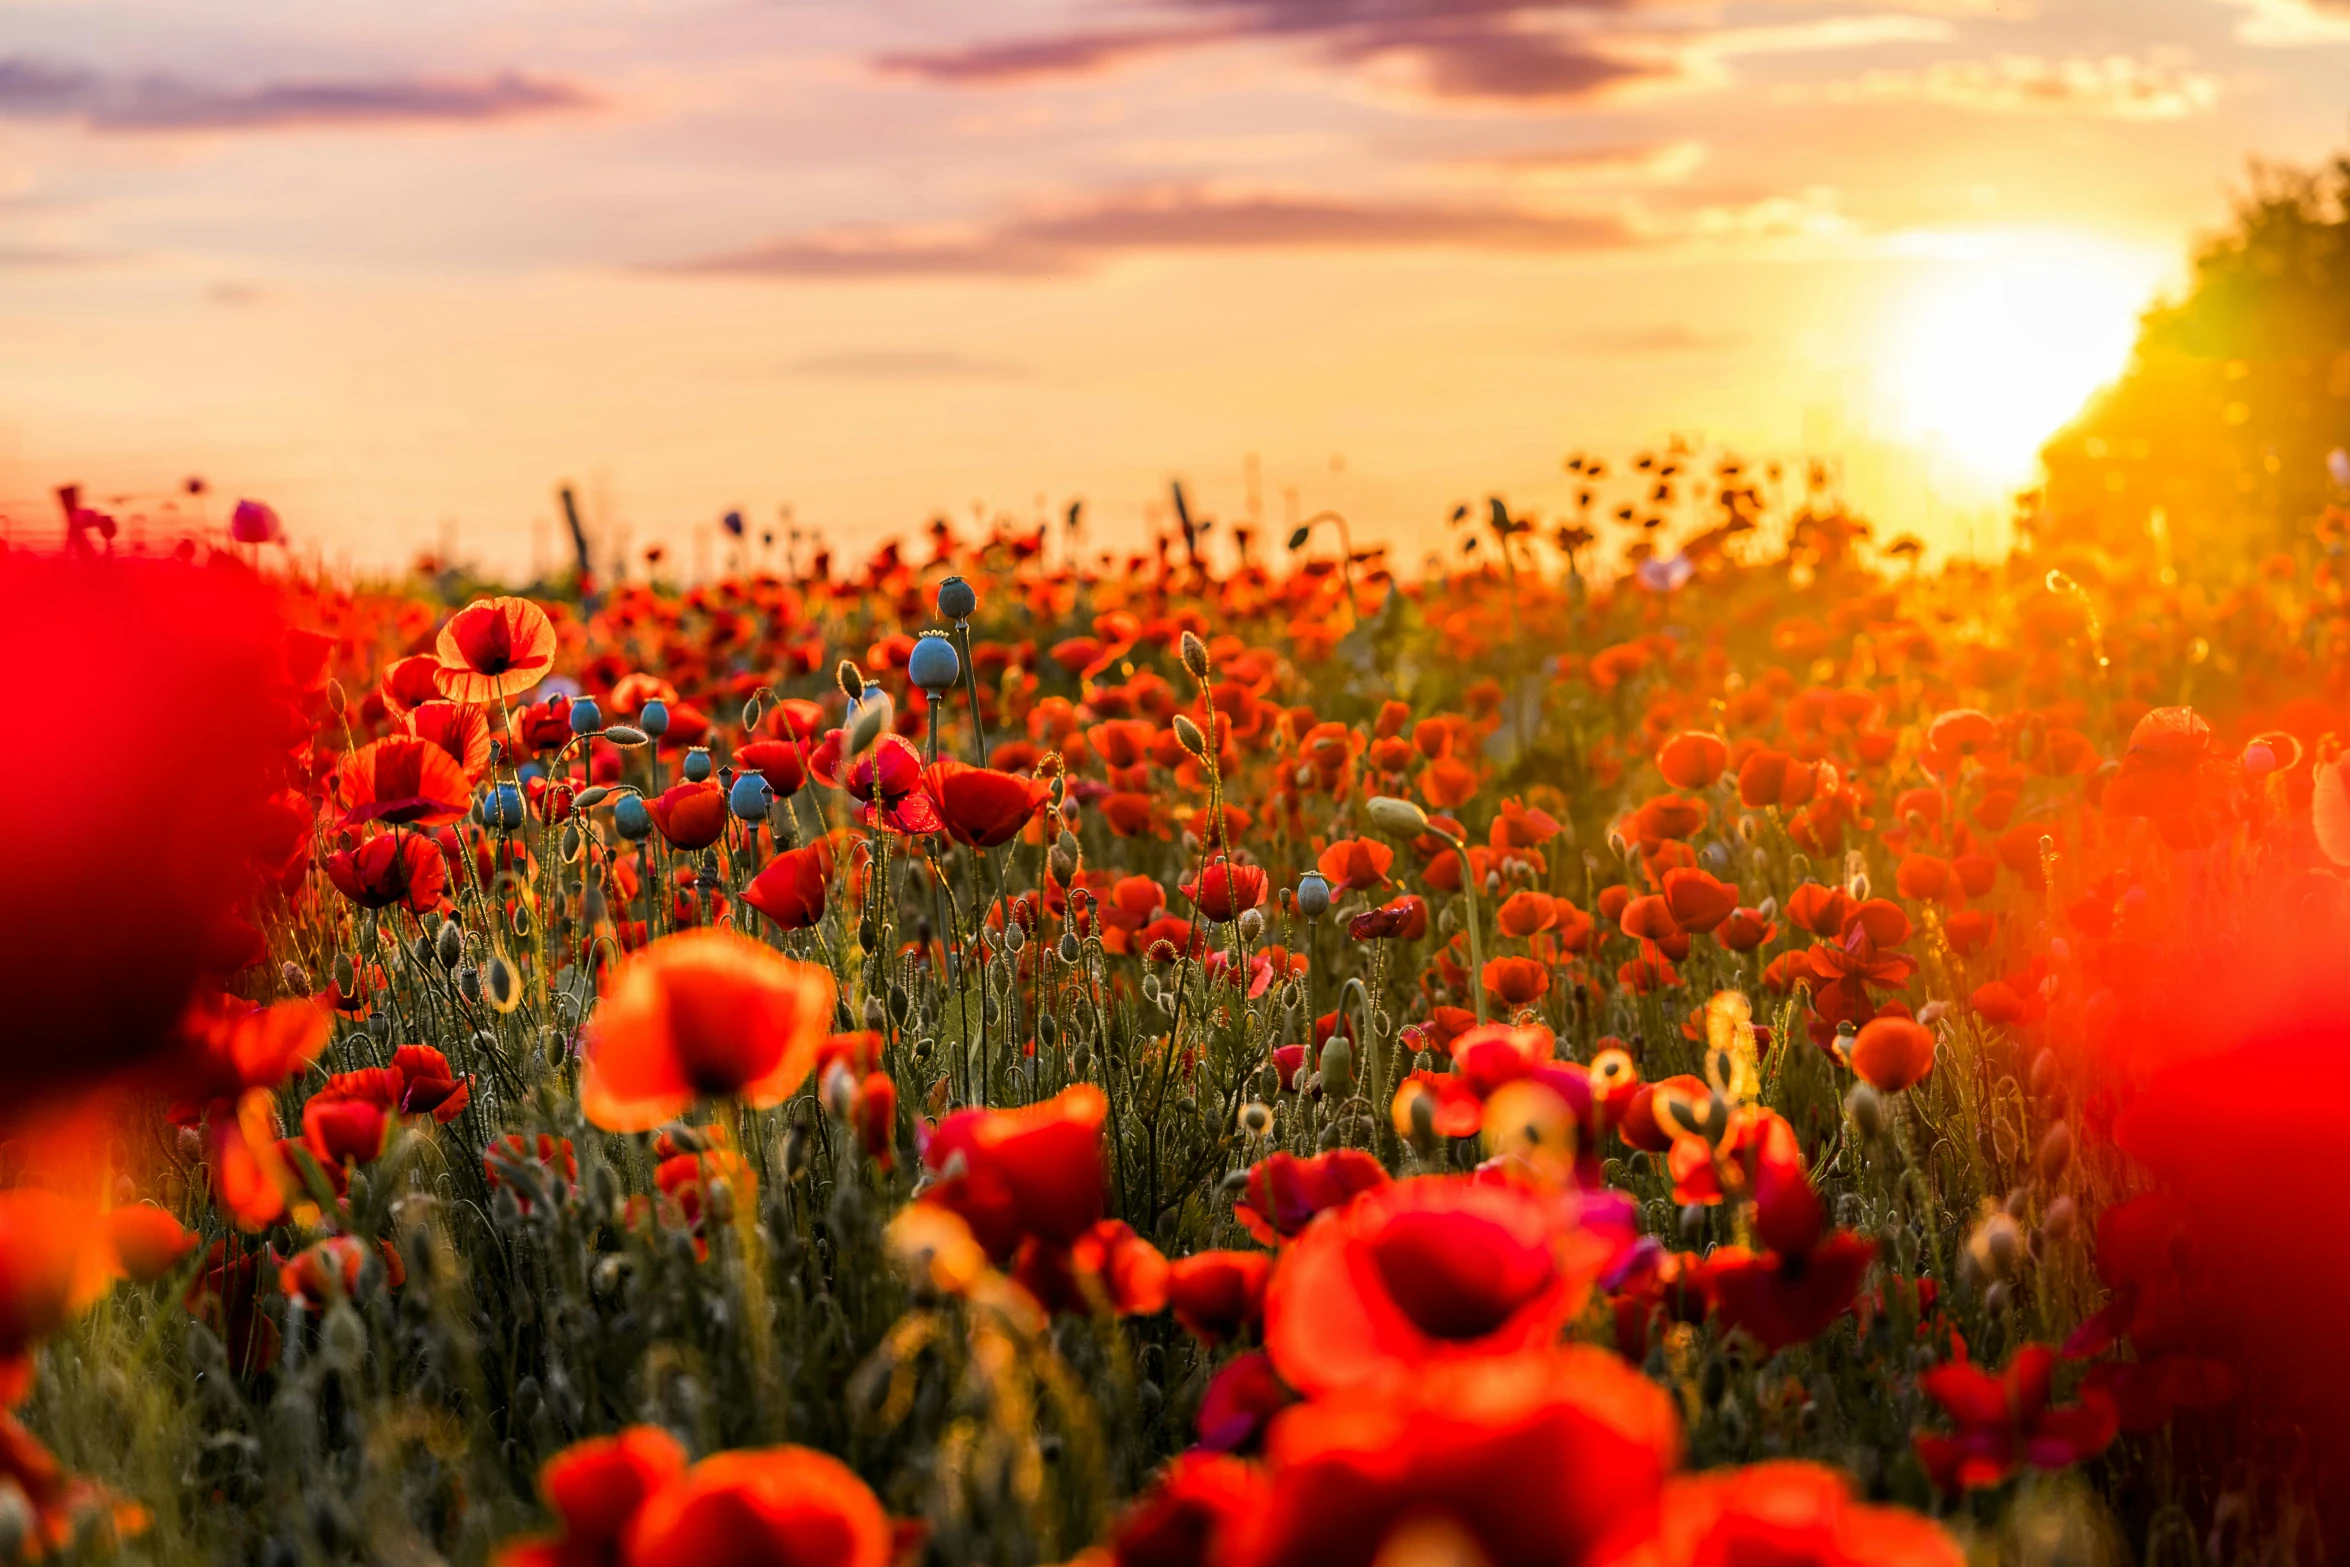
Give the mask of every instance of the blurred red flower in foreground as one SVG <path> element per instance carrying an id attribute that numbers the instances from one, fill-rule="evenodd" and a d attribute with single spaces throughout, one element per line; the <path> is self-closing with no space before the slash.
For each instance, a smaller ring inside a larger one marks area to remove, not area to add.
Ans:
<path id="1" fill-rule="evenodd" d="M 2045 1469 L 2060 1469 L 2103 1451 L 2119 1431 L 2113 1400 L 2095 1388 L 2086 1389 L 2079 1403 L 2061 1406 L 2051 1403 L 2056 1352 L 2044 1345 L 2028 1345 L 2018 1352 L 2003 1375 L 1963 1362 L 1940 1366 L 1921 1378 L 1923 1388 L 1959 1426 L 1955 1435 L 1921 1435 L 1915 1440 L 1919 1455 L 1937 1484 L 1950 1491 L 1999 1484 L 2026 1464 Z"/>
<path id="2" fill-rule="evenodd" d="M 274 592 L 236 564 L 65 560 L 14 550 L 0 556 L 0 666 L 10 671 L 11 721 L 23 735 L 86 734 L 94 723 L 136 738 L 141 754 L 174 760 L 169 786 L 139 790 L 131 813 L 115 788 L 59 787 L 53 771 L 28 765 L 0 769 L 0 820 L 13 824 L 0 917 L 0 984 L 9 996 L 11 1038 L 52 1046 L 8 1050 L 0 1076 L 0 1120 L 26 1115 L 58 1092 L 144 1064 L 176 1043 L 176 1023 L 201 984 L 262 957 L 261 941 L 241 911 L 263 873 L 276 873 L 299 848 L 304 816 L 285 817 L 272 798 L 292 782 L 312 725 L 298 704 L 317 669 L 288 667 L 317 650 L 290 640 Z"/>
<path id="3" fill-rule="evenodd" d="M 962 1217 L 985 1250 L 999 1261 L 1009 1257 L 1023 1239 L 1033 1236 L 1060 1247 L 1074 1243 L 1099 1219 L 1103 1208 L 1101 1134 L 1109 1106 L 1100 1088 L 1080 1083 L 1039 1104 L 1008 1110 L 963 1109 L 946 1117 L 931 1131 L 923 1149 L 924 1162 L 937 1178 L 924 1197 Z"/>
<path id="4" fill-rule="evenodd" d="M 1599 1553 L 1601 1567 L 1906 1567 L 1963 1567 L 1965 1557 L 1951 1537 L 1930 1520 L 1900 1508 L 1864 1506 L 1853 1501 L 1847 1481 L 1835 1471 L 1806 1461 L 1774 1461 L 1745 1468 L 1677 1478 L 1666 1484 L 1654 1517 Z"/>
<path id="5" fill-rule="evenodd" d="M 721 930 L 695 930 L 662 938 L 629 958 L 614 976 L 598 1011 L 584 1060 L 580 1090 L 583 1111 L 598 1125 L 614 1131 L 649 1131 L 681 1113 L 700 1096 L 734 1096 L 755 1109 L 781 1103 L 807 1078 L 832 1018 L 836 988 L 831 973 L 819 965 L 796 962 L 747 937 Z"/>

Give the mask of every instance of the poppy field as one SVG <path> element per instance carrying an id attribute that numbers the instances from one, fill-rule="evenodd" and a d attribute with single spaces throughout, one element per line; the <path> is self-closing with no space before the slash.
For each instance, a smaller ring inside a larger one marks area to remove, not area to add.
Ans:
<path id="1" fill-rule="evenodd" d="M 767 552 L 705 582 L 345 583 L 292 566 L 263 507 L 169 555 L 111 551 L 93 522 L 65 553 L 0 553 L 0 650 L 14 676 L 6 796 L 7 1142 L 0 1146 L 0 1557 L 607 1567 L 941 1563 L 1163 1567 L 2317 1562 L 2350 1540 L 2350 1345 L 2333 1320 L 2350 1278 L 2331 1210 L 2350 1159 L 2343 1078 L 2350 601 L 2338 506 L 2271 552 L 2186 564 L 2040 519 L 2003 560 L 1937 562 L 1737 463 L 1669 451 L 1588 472 L 1582 519 L 1466 511 L 1425 567 L 1335 540 L 1170 533 L 1133 554 L 1084 555 L 1060 524 L 931 530 L 858 559 Z M 1620 485 L 1677 492 L 1668 526 L 1608 521 Z"/>

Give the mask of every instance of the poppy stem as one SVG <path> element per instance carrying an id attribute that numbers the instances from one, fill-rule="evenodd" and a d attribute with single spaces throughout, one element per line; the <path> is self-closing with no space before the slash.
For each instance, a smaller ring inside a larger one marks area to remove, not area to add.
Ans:
<path id="1" fill-rule="evenodd" d="M 987 745 L 976 686 L 976 676 L 968 621 L 957 619 L 954 632 L 962 662 L 962 674 L 971 712 L 974 734 L 974 764 L 981 766 L 987 765 Z"/>
<path id="2" fill-rule="evenodd" d="M 1460 857 L 1463 868 L 1462 888 L 1467 907 L 1467 924 L 1472 965 L 1471 986 L 1477 1024 L 1481 1026 L 1488 1021 L 1486 1004 L 1479 916 L 1474 867 L 1465 841 L 1449 834 L 1442 834 Z"/>

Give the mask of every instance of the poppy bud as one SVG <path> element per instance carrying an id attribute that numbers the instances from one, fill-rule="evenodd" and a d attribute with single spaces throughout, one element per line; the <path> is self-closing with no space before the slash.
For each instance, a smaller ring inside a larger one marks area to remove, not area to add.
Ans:
<path id="1" fill-rule="evenodd" d="M 2046 1094 L 2054 1083 L 2058 1072 L 2057 1058 L 2052 1050 L 2044 1048 L 2036 1055 L 2030 1070 L 2031 1089 L 2037 1094 Z"/>
<path id="2" fill-rule="evenodd" d="M 1207 680 L 1210 672 L 1210 661 L 1207 649 L 1193 632 L 1186 630 L 1181 635 L 1179 645 L 1180 657 L 1184 667 L 1194 678 L 1203 682 Z"/>
<path id="3" fill-rule="evenodd" d="M 600 732 L 602 738 L 616 745 L 631 748 L 648 744 L 651 737 L 642 729 L 628 725 L 612 725 Z"/>
<path id="4" fill-rule="evenodd" d="M 501 784 L 484 794 L 480 806 L 480 819 L 484 825 L 503 831 L 512 831 L 521 827 L 525 818 L 525 807 L 521 791 L 513 784 Z"/>
<path id="5" fill-rule="evenodd" d="M 1355 1090 L 1353 1051 L 1343 1032 L 1335 1032 L 1324 1045 L 1320 1057 L 1320 1072 L 1325 1094 L 1333 1100 L 1343 1100 L 1352 1096 Z"/>
<path id="6" fill-rule="evenodd" d="M 568 708 L 568 726 L 575 736 L 584 736 L 594 733 L 602 728 L 602 717 L 599 705 L 592 699 L 583 697 L 573 701 Z"/>
<path id="7" fill-rule="evenodd" d="M 850 756 L 861 755 L 885 734 L 895 728 L 894 704 L 888 696 L 877 688 L 870 688 L 855 705 L 848 719 L 844 739 L 844 754 Z"/>
<path id="8" fill-rule="evenodd" d="M 658 738 L 667 732 L 670 722 L 670 715 L 666 702 L 656 698 L 645 702 L 638 715 L 638 727 L 647 735 Z"/>
<path id="9" fill-rule="evenodd" d="M 1238 1118 L 1240 1129 L 1246 1136 L 1261 1137 L 1271 1130 L 1273 1118 L 1270 1108 L 1260 1101 L 1251 1100 L 1242 1106 Z"/>
<path id="10" fill-rule="evenodd" d="M 943 580 L 938 589 L 936 602 L 939 614 L 944 618 L 959 623 L 967 622 L 976 609 L 976 592 L 962 576 L 954 575 Z"/>
<path id="11" fill-rule="evenodd" d="M 280 977 L 282 985 L 290 993 L 307 993 L 311 988 L 307 974 L 298 963 L 289 960 L 281 964 Z"/>
<path id="12" fill-rule="evenodd" d="M 2073 1148 L 2073 1139 L 2067 1123 L 2060 1121 L 2051 1127 L 2041 1143 L 2035 1164 L 2043 1179 L 2052 1182 L 2059 1178 L 2070 1162 Z"/>
<path id="13" fill-rule="evenodd" d="M 1318 918 L 1329 909 L 1331 901 L 1331 889 L 1326 879 L 1317 872 L 1308 871 L 1300 878 L 1295 891 L 1296 906 L 1300 912 L 1309 918 Z"/>
<path id="14" fill-rule="evenodd" d="M 1187 715 L 1177 714 L 1172 721 L 1172 727 L 1180 743 L 1186 751 L 1196 757 L 1205 758 L 1207 754 L 1203 737 L 1197 726 Z"/>
<path id="15" fill-rule="evenodd" d="M 342 996 L 350 996 L 355 992 L 356 986 L 355 970 L 351 958 L 346 954 L 337 952 L 333 962 L 332 971 L 335 988 Z"/>
<path id="16" fill-rule="evenodd" d="M 1865 1082 L 1857 1083 L 1846 1098 L 1846 1108 L 1856 1130 L 1864 1141 L 1873 1141 L 1881 1134 L 1883 1123 L 1883 1101 L 1877 1090 Z"/>
<path id="17" fill-rule="evenodd" d="M 1406 799 L 1383 795 L 1373 797 L 1365 803 L 1365 813 L 1374 825 L 1396 836 L 1416 836 L 1428 831 L 1430 824 L 1425 812 L 1416 804 Z"/>
<path id="18" fill-rule="evenodd" d="M 908 657 L 907 670 L 912 683 L 927 692 L 935 694 L 952 688 L 960 677 L 960 660 L 954 645 L 943 633 L 929 632 L 917 640 Z"/>
<path id="19" fill-rule="evenodd" d="M 2000 1281 L 1992 1283 L 1985 1293 L 1984 1303 L 1987 1311 L 1994 1315 L 2002 1314 L 2009 1308 L 2012 1292 L 2006 1282 Z"/>
<path id="20" fill-rule="evenodd" d="M 454 920 L 443 920 L 435 937 L 435 957 L 444 968 L 454 968 L 462 958 L 464 953 L 463 932 Z"/>
<path id="21" fill-rule="evenodd" d="M 766 817 L 774 799 L 772 788 L 760 773 L 744 772 L 735 779 L 728 796 L 729 809 L 737 818 L 747 822 L 759 821 Z"/>
<path id="22" fill-rule="evenodd" d="M 480 971 L 480 988 L 484 998 L 492 1008 L 502 1014 L 511 1013 L 521 1002 L 522 989 L 518 974 L 503 956 L 493 955 Z"/>
<path id="23" fill-rule="evenodd" d="M 1705 1206 L 1697 1203 L 1688 1203 L 1679 1210 L 1678 1225 L 1680 1235 L 1685 1244 L 1694 1245 L 1703 1239 L 1707 1228 L 1708 1214 Z"/>
<path id="24" fill-rule="evenodd" d="M 1239 919 L 1240 933 L 1244 940 L 1253 941 L 1262 936 L 1264 925 L 1264 916 L 1261 909 L 1251 908 L 1242 912 Z"/>
<path id="25" fill-rule="evenodd" d="M 2060 1196 L 2050 1203 L 2044 1215 L 2041 1228 L 2044 1235 L 2051 1241 L 2060 1241 L 2069 1237 L 2077 1224 L 2077 1207 L 2070 1195 Z"/>
<path id="26" fill-rule="evenodd" d="M 866 681 L 855 663 L 845 658 L 836 663 L 835 676 L 836 684 L 852 706 L 862 701 L 866 687 Z"/>
<path id="27" fill-rule="evenodd" d="M 683 762 L 682 773 L 688 781 L 697 783 L 707 781 L 713 770 L 713 761 L 707 749 L 697 748 L 688 753 Z"/>
<path id="28" fill-rule="evenodd" d="M 1082 947 L 1077 937 L 1072 933 L 1065 932 L 1059 939 L 1058 954 L 1063 963 L 1073 965 L 1079 963 L 1082 953 Z"/>
<path id="29" fill-rule="evenodd" d="M 1023 951 L 1026 943 L 1026 929 L 1016 918 L 1008 924 L 1004 933 L 1004 940 L 1007 950 L 1016 956 Z"/>

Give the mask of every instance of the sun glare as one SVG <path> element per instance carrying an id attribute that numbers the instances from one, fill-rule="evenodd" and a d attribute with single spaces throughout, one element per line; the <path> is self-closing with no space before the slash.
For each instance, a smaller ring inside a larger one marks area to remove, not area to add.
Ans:
<path id="1" fill-rule="evenodd" d="M 1948 454 L 1976 481 L 2004 486 L 2030 482 L 2040 446 L 2126 365 L 2140 315 L 2157 286 L 2163 262 L 2126 246 L 2081 241 L 1991 247 L 1937 267 L 1927 282 L 1897 309 L 1885 372 L 1901 435 L 1932 452 Z"/>

